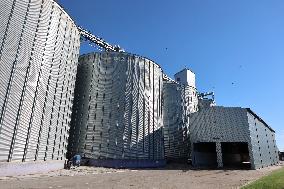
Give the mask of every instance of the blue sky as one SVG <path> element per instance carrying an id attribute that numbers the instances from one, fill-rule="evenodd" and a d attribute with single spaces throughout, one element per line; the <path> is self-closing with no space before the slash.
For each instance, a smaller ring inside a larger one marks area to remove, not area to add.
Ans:
<path id="1" fill-rule="evenodd" d="M 276 130 L 277 141 L 279 149 L 284 150 L 284 128 L 282 119 L 284 115 L 284 103 L 283 99 L 284 87 L 284 1 L 280 0 L 180 0 L 173 1 L 157 0 L 142 0 L 138 1 L 130 0 L 85 0 L 79 1 L 59 0 L 59 2 L 77 23 L 113 44 L 118 44 L 129 52 L 148 57 L 161 65 L 165 73 L 172 77 L 177 72 L 187 67 L 196 73 L 197 87 L 200 92 L 207 91 L 215 91 L 216 99 L 218 105 L 228 106 L 249 107 L 254 111 Z M 95 49 L 84 43 L 81 48 L 81 53 L 91 52 Z"/>

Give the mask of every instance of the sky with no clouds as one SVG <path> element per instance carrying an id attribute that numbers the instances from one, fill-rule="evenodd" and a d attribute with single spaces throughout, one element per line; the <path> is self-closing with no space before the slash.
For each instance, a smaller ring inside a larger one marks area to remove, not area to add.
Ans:
<path id="1" fill-rule="evenodd" d="M 276 138 L 279 149 L 284 150 L 284 128 L 283 124 L 284 112 L 284 103 L 283 99 L 284 89 L 284 0 L 177 0 L 173 1 L 167 0 L 119 0 L 82 0 L 78 1 L 72 0 L 57 0 L 75 21 L 79 25 L 84 27 L 113 44 L 118 44 L 129 52 L 145 56 L 153 60 L 161 66 L 166 74 L 171 77 L 186 66 L 196 73 L 197 87 L 200 92 L 215 91 L 217 104 L 224 106 L 249 107 L 267 122 L 270 126 L 276 130 Z M 82 44 L 81 53 L 93 52 L 95 50 L 87 44 Z"/>

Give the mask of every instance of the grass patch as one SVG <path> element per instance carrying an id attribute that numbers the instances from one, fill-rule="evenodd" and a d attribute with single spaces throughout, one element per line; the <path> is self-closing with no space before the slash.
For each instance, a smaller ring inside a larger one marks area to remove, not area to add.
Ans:
<path id="1" fill-rule="evenodd" d="M 242 189 L 284 189 L 284 168 L 281 169 L 276 171 L 275 171 L 268 175 L 263 177 L 258 180 L 257 180 L 246 186 L 242 187 Z"/>

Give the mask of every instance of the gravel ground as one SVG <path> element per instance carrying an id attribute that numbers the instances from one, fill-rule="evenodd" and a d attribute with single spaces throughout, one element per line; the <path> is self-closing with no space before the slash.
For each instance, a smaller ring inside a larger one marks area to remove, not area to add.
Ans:
<path id="1" fill-rule="evenodd" d="M 116 188 L 114 189 L 133 188 L 172 189 L 177 188 L 206 189 L 212 188 L 216 189 L 220 188 L 224 189 L 231 188 L 238 188 L 243 185 L 253 181 L 263 176 L 268 174 L 274 170 L 284 167 L 284 162 L 276 166 L 267 167 L 259 170 L 195 170 L 186 165 L 176 164 L 172 164 L 162 169 L 145 169 L 141 170 L 119 169 L 113 169 L 90 167 L 83 166 L 72 170 L 61 170 L 44 174 L 29 175 L 14 177 L 0 177 L 0 188 L 26 188 L 69 188 L 79 189 L 86 188 Z"/>

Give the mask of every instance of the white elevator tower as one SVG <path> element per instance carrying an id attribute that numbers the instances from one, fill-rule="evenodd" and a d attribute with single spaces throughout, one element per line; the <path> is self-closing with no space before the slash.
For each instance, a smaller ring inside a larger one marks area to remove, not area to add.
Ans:
<path id="1" fill-rule="evenodd" d="M 174 75 L 175 79 L 176 82 L 183 85 L 186 85 L 196 88 L 195 81 L 195 74 L 190 70 L 186 68 L 182 70 Z"/>

